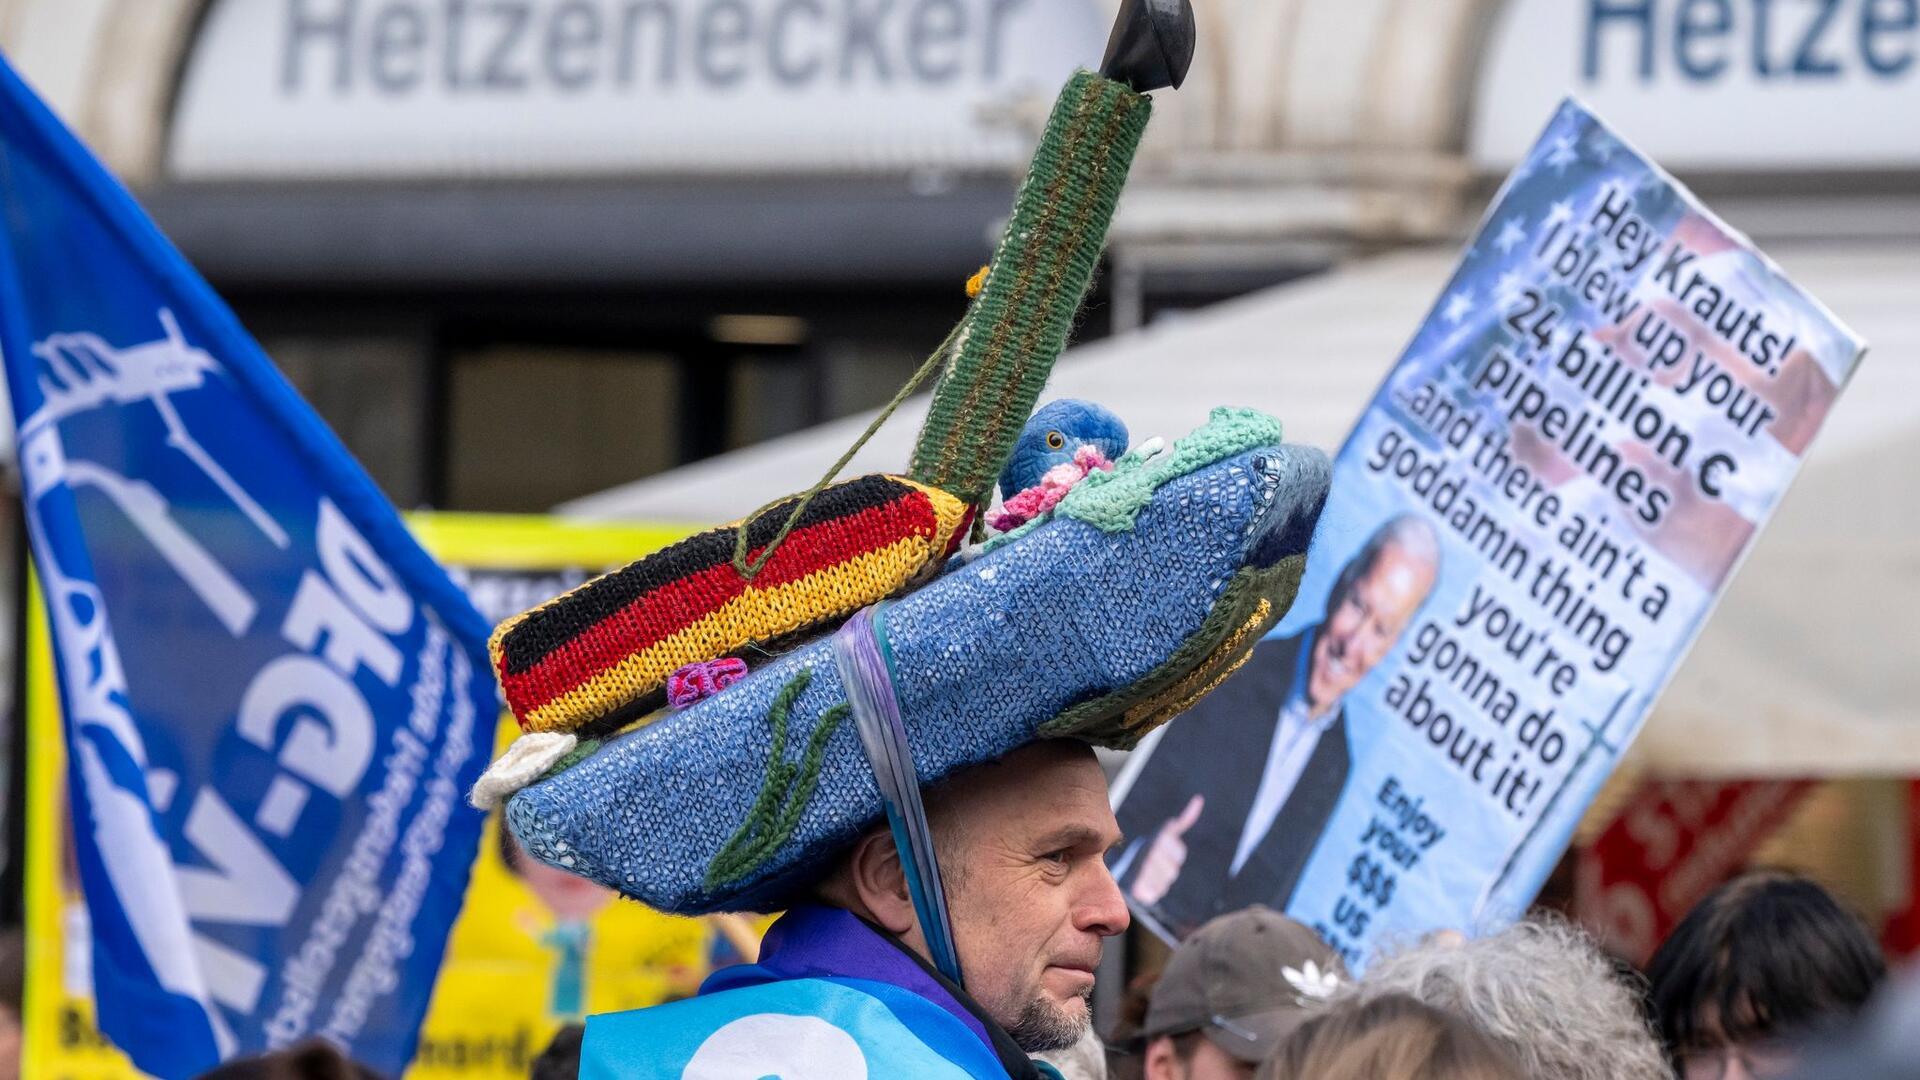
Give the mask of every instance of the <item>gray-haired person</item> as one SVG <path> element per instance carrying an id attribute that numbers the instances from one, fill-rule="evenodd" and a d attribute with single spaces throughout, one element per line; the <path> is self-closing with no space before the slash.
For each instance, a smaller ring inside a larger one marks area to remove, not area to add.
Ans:
<path id="1" fill-rule="evenodd" d="M 1441 933 L 1403 951 L 1376 959 L 1359 980 L 1341 989 L 1342 999 L 1364 999 L 1402 993 L 1460 1016 L 1510 1049 L 1532 1080 L 1670 1080 L 1672 1073 L 1631 988 L 1608 958 L 1579 930 L 1554 919 L 1523 921 L 1499 933 L 1473 939 Z"/>

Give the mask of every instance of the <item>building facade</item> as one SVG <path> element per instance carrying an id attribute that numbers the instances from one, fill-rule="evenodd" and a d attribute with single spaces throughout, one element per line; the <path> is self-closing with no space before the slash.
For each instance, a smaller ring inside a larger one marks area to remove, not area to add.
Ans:
<path id="1" fill-rule="evenodd" d="M 883 403 L 962 312 L 961 282 L 986 258 L 1053 91 L 1072 68 L 1096 62 L 1118 0 L 0 0 L 0 50 L 136 193 L 401 507 L 516 511 L 700 505 L 720 489 L 733 513 L 758 502 L 718 464 L 584 502 L 584 497 Z M 1079 328 L 1083 341 L 1391 249 L 1446 243 L 1464 232 L 1563 96 L 1575 93 L 1789 267 L 1812 268 L 1821 293 L 1873 306 L 1877 352 L 1820 449 L 1833 468 L 1802 480 L 1803 513 L 1776 522 L 1753 567 L 1784 585 L 1730 595 L 1718 621 L 1640 742 L 1653 773 L 1855 777 L 1815 795 L 1766 856 L 1817 868 L 1865 908 L 1900 912 L 1909 946 L 1920 943 L 1920 804 L 1909 748 L 1913 674 L 1899 599 L 1915 589 L 1905 470 L 1919 430 L 1920 307 L 1910 295 L 1920 201 L 1920 0 L 1195 0 L 1202 39 L 1186 86 L 1156 99 L 1156 117 L 1117 219 L 1103 281 Z M 1393 357 L 1378 316 L 1430 303 L 1445 257 L 1425 254 L 1302 291 L 1270 348 L 1315 328 L 1314 374 L 1289 376 L 1289 431 L 1331 445 Z M 1250 359 L 1241 386 L 1272 375 Z"/>
<path id="2" fill-rule="evenodd" d="M 0 0 L 0 49 L 133 189 L 401 506 L 531 511 L 884 402 L 961 311 L 960 284 L 985 258 L 1053 89 L 1073 67 L 1097 61 L 1117 0 Z M 1196 0 L 1202 40 L 1186 87 L 1164 95 L 1117 223 L 1107 271 L 1079 331 L 1087 339 L 1378 251 L 1458 235 L 1564 93 L 1576 93 L 1751 229 L 1825 238 L 1919 235 L 1920 130 L 1897 121 L 1920 108 L 1920 0 Z"/>

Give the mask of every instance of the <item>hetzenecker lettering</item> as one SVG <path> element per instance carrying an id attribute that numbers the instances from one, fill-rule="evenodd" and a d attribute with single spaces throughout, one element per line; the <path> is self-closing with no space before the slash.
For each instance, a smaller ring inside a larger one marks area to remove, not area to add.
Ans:
<path id="1" fill-rule="evenodd" d="M 1920 0 L 1587 0 L 1583 40 L 1582 76 L 1589 85 L 1611 76 L 1629 75 L 1643 84 L 1677 77 L 1680 81 L 1706 84 L 1747 79 L 1762 83 L 1829 83 L 1861 79 L 1884 83 L 1915 77 L 1916 56 L 1920 54 Z"/>
<path id="2" fill-rule="evenodd" d="M 280 47 L 280 89 L 283 95 L 515 95 L 533 92 L 670 93 L 677 90 L 722 91 L 748 83 L 791 90 L 859 85 L 933 88 L 958 81 L 994 83 L 1003 77 L 1004 57 L 1020 16 L 1041 0 L 287 0 Z"/>

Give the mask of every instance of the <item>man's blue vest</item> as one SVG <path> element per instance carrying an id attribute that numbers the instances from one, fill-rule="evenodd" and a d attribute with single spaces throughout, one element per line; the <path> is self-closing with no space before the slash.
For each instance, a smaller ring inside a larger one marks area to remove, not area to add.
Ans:
<path id="1" fill-rule="evenodd" d="M 624 1080 L 659 1077 L 679 1080 L 848 1080 L 907 1076 L 932 1080 L 1022 1080 L 1054 1074 L 1040 1071 L 962 993 L 897 944 L 846 911 L 804 905 L 789 912 L 768 931 L 759 963 L 726 968 L 710 977 L 695 998 L 651 1008 L 588 1018 L 582 1052 L 580 1080 Z"/>
<path id="2" fill-rule="evenodd" d="M 992 1050 L 947 1011 L 906 990 L 870 980 L 809 978 L 769 982 L 701 996 L 658 1007 L 594 1017 L 588 1020 L 579 1076 L 583 1080 L 626 1080 L 637 1077 L 684 1078 L 688 1080 L 860 1080 L 867 1077 L 915 1077 L 930 1080 L 1004 1080 L 1009 1075 Z"/>

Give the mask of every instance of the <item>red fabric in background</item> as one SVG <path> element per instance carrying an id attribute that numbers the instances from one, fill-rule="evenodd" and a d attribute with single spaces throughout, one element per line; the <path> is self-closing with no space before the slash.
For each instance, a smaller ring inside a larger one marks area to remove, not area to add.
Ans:
<path id="1" fill-rule="evenodd" d="M 1908 864 L 1906 906 L 1889 917 L 1883 931 L 1883 947 L 1890 957 L 1905 957 L 1920 952 L 1920 780 L 1909 780 L 1907 784 L 1907 860 Z"/>
<path id="2" fill-rule="evenodd" d="M 1682 780 L 1644 782 L 1617 817 L 1579 857 L 1574 908 L 1576 919 L 1620 958 L 1643 967 L 1681 917 L 1718 885 L 1744 867 L 1755 849 L 1780 827 L 1816 782 L 1811 780 Z"/>

